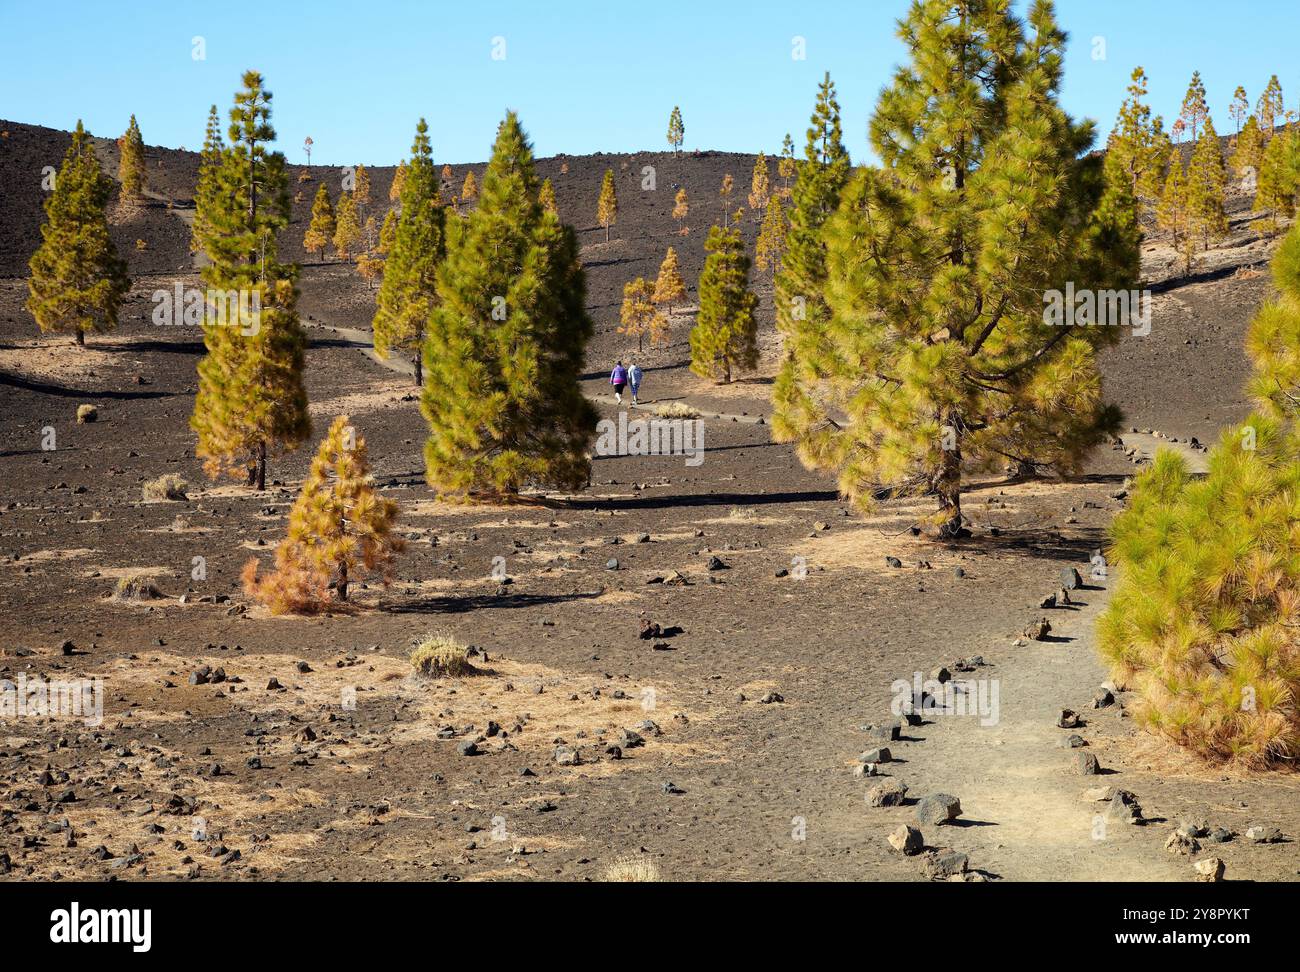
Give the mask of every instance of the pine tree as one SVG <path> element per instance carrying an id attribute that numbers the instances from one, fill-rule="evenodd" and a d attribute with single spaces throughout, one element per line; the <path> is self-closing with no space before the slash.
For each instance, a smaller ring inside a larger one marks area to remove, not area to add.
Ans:
<path id="1" fill-rule="evenodd" d="M 757 366 L 758 358 L 756 319 L 754 315 L 757 299 L 747 286 L 750 264 L 738 227 L 724 229 L 715 225 L 711 229 L 705 244 L 707 256 L 698 284 L 700 307 L 696 324 L 690 335 L 691 358 L 690 369 L 697 375 L 730 384 L 735 369 L 750 370 Z"/>
<path id="2" fill-rule="evenodd" d="M 211 198 L 215 189 L 225 147 L 217 105 L 211 105 L 208 118 L 204 142 L 200 155 L 199 170 L 195 193 L 195 211 L 191 229 L 191 240 L 190 249 L 192 253 L 204 252 L 205 214 L 217 203 Z"/>
<path id="3" fill-rule="evenodd" d="M 782 180 L 782 194 L 786 196 L 790 195 L 789 183 L 796 173 L 796 164 L 794 152 L 794 144 L 790 133 L 786 133 L 783 142 L 781 155 L 778 164 L 778 174 Z"/>
<path id="4" fill-rule="evenodd" d="M 382 256 L 386 256 L 391 251 L 396 239 L 396 233 L 400 217 L 399 208 L 393 207 L 388 210 L 379 233 L 379 242 L 375 251 Z"/>
<path id="5" fill-rule="evenodd" d="M 452 169 L 449 164 L 444 164 L 441 173 L 441 181 L 440 190 L 445 189 L 450 190 L 452 186 L 454 174 Z"/>
<path id="6" fill-rule="evenodd" d="M 138 201 L 144 198 L 146 172 L 143 141 L 135 116 L 131 115 L 128 130 L 118 139 L 119 157 L 119 169 L 118 180 L 121 184 L 121 193 L 123 200 Z"/>
<path id="7" fill-rule="evenodd" d="M 352 259 L 362 238 L 362 228 L 353 192 L 343 191 L 340 195 L 335 211 L 335 229 L 333 241 L 337 256 L 344 260 Z"/>
<path id="8" fill-rule="evenodd" d="M 499 128 L 477 208 L 465 219 L 449 223 L 447 257 L 437 271 L 439 304 L 432 313 L 425 351 L 426 376 L 421 407 L 432 431 L 425 450 L 428 482 L 441 493 L 465 495 L 483 491 L 511 495 L 529 483 L 573 489 L 587 483 L 591 464 L 585 452 L 597 419 L 595 410 L 584 398 L 578 381 L 593 326 L 585 310 L 585 283 L 574 232 L 541 207 L 532 149 L 515 113 L 508 113 Z"/>
<path id="9" fill-rule="evenodd" d="M 459 198 L 467 203 L 477 198 L 479 192 L 478 187 L 478 183 L 472 170 L 467 172 Z"/>
<path id="10" fill-rule="evenodd" d="M 79 120 L 51 193 L 44 205 L 46 219 L 41 228 L 42 241 L 29 262 L 28 299 L 25 305 L 43 332 L 73 331 L 77 345 L 84 345 L 87 330 L 106 331 L 116 326 L 119 308 L 131 285 L 125 261 L 119 258 L 109 233 L 106 212 L 114 181 L 102 172 L 91 137 Z"/>
<path id="11" fill-rule="evenodd" d="M 1095 345 L 1113 339 L 1118 327 L 1075 327 L 1075 309 L 1056 304 L 1060 320 L 1047 313 L 1070 284 L 1084 291 L 1127 287 L 1137 278 L 1137 239 L 1131 190 L 1125 180 L 1107 183 L 1100 158 L 1088 153 L 1094 126 L 1073 121 L 1058 105 L 1065 39 L 1046 0 L 1034 0 L 1023 23 L 1005 3 L 915 2 L 899 31 L 913 57 L 881 94 L 869 131 L 881 166 L 859 168 L 824 228 L 827 276 L 824 292 L 832 314 L 810 352 L 795 346 L 793 366 L 805 396 L 792 421 L 787 405 L 778 434 L 798 439 L 798 455 L 811 467 L 836 471 L 841 489 L 859 507 L 870 508 L 877 493 L 934 496 L 939 506 L 931 522 L 939 538 L 965 537 L 961 503 L 967 472 L 996 467 L 1077 469 L 1089 449 L 1115 430 L 1119 415 L 1102 403 Z M 793 237 L 787 262 L 796 260 Z"/>
<path id="12" fill-rule="evenodd" d="M 674 156 L 678 156 L 684 139 L 684 126 L 679 106 L 674 106 L 670 118 L 667 135 L 667 140 L 673 148 Z"/>
<path id="13" fill-rule="evenodd" d="M 310 222 L 303 241 L 304 248 L 309 252 L 318 254 L 318 259 L 323 259 L 323 254 L 332 241 L 336 230 L 335 214 L 326 184 L 322 182 L 319 186 L 312 206 Z"/>
<path id="14" fill-rule="evenodd" d="M 357 209 L 358 219 L 363 222 L 366 217 L 368 208 L 372 200 L 371 180 L 365 166 L 360 164 L 355 167 L 354 178 L 354 188 L 351 194 Z"/>
<path id="15" fill-rule="evenodd" d="M 722 201 L 724 221 L 724 229 L 729 225 L 729 200 L 734 188 L 734 178 L 729 174 L 725 174 L 721 183 L 719 191 L 719 195 Z"/>
<path id="16" fill-rule="evenodd" d="M 1259 170 L 1263 161 L 1265 142 L 1256 117 L 1252 114 L 1247 119 L 1237 139 L 1237 146 L 1232 158 L 1232 167 L 1248 189 L 1252 189 L 1258 177 Z"/>
<path id="17" fill-rule="evenodd" d="M 376 353 L 385 359 L 394 348 L 413 355 L 415 384 L 423 385 L 423 347 L 430 317 L 436 304 L 436 272 L 446 253 L 446 211 L 442 206 L 439 183 L 432 160 L 427 123 L 422 117 L 418 122 L 402 198 L 401 212 L 379 295 L 372 327 Z"/>
<path id="18" fill-rule="evenodd" d="M 1121 174 L 1129 180 L 1134 196 L 1145 202 L 1155 202 L 1160 196 L 1163 166 L 1170 147 L 1169 137 L 1164 133 L 1162 119 L 1158 116 L 1152 119 L 1151 110 L 1144 100 L 1147 94 L 1147 78 L 1140 65 L 1133 72 L 1127 98 L 1122 105 L 1107 149 L 1106 162 L 1109 179 L 1118 179 Z"/>
<path id="19" fill-rule="evenodd" d="M 553 186 L 550 179 L 546 178 L 542 183 L 539 193 L 539 202 L 545 211 L 558 216 L 557 203 Z"/>
<path id="20" fill-rule="evenodd" d="M 784 341 L 784 358 L 773 389 L 773 434 L 777 441 L 797 441 L 801 450 L 828 418 L 816 396 L 832 348 L 825 332 L 830 314 L 823 292 L 826 284 L 826 253 L 823 231 L 825 222 L 837 208 L 850 174 L 850 157 L 842 142 L 840 112 L 833 83 L 828 72 L 821 81 L 806 137 L 804 159 L 798 164 L 782 267 L 775 279 L 776 326 Z"/>
<path id="21" fill-rule="evenodd" d="M 755 265 L 759 271 L 770 270 L 775 280 L 785 248 L 788 229 L 788 223 L 783 204 L 777 195 L 771 195 L 768 199 L 765 212 L 756 244 Z"/>
<path id="22" fill-rule="evenodd" d="M 392 533 L 398 512 L 397 502 L 380 496 L 370 472 L 366 441 L 357 435 L 347 416 L 337 416 L 320 446 L 289 516 L 288 535 L 276 550 L 276 571 L 259 577 L 257 559 L 249 560 L 243 571 L 245 592 L 267 605 L 274 614 L 316 612 L 328 606 L 328 590 L 332 586 L 340 602 L 348 602 L 350 584 L 366 573 L 379 575 L 384 584 L 390 583 L 396 554 L 403 549 L 403 542 Z"/>
<path id="23" fill-rule="evenodd" d="M 598 222 L 605 230 L 607 243 L 609 240 L 609 229 L 617 220 L 618 205 L 613 170 L 607 168 L 602 181 L 598 202 L 597 213 Z"/>
<path id="24" fill-rule="evenodd" d="M 1284 117 L 1285 111 L 1284 97 L 1278 77 L 1275 73 L 1270 79 L 1265 89 L 1257 103 L 1255 114 L 1259 121 L 1261 131 L 1266 141 L 1272 138 L 1278 119 Z"/>
<path id="25" fill-rule="evenodd" d="M 1243 86 L 1238 86 L 1234 92 L 1233 99 L 1229 109 L 1229 114 L 1233 119 L 1236 126 L 1236 134 L 1240 135 L 1244 121 L 1250 113 L 1250 108 L 1247 93 Z"/>
<path id="26" fill-rule="evenodd" d="M 751 188 L 748 198 L 750 208 L 758 215 L 766 208 L 770 194 L 770 185 L 768 167 L 766 157 L 761 151 L 756 158 L 752 175 Z"/>
<path id="27" fill-rule="evenodd" d="M 638 277 L 625 284 L 618 333 L 637 337 L 639 351 L 643 350 L 644 338 L 649 335 L 652 347 L 665 337 L 668 327 L 666 318 L 657 308 L 654 300 L 655 288 L 644 278 Z"/>
<path id="28" fill-rule="evenodd" d="M 1200 76 L 1199 71 L 1194 71 L 1183 102 L 1180 118 L 1188 130 L 1189 129 L 1194 143 L 1198 138 L 1199 127 L 1207 120 L 1209 113 L 1206 98 L 1206 90 Z"/>
<path id="29" fill-rule="evenodd" d="M 394 176 L 391 183 L 388 196 L 389 202 L 400 205 L 400 199 L 403 185 L 408 172 L 408 166 L 406 160 L 401 160 L 394 172 Z"/>
<path id="30" fill-rule="evenodd" d="M 1167 175 L 1157 212 L 1158 226 L 1170 232 L 1173 247 L 1184 256 L 1184 272 L 1190 272 L 1194 253 L 1194 243 L 1190 229 L 1186 180 L 1183 165 L 1178 150 L 1172 150 L 1170 156 Z"/>
<path id="31" fill-rule="evenodd" d="M 1240 427 L 1226 430 L 1210 454 L 1207 475 L 1195 476 L 1178 454 L 1164 449 L 1136 481 L 1129 507 L 1113 521 L 1111 555 L 1119 568 L 1119 584 L 1099 625 L 1101 654 L 1117 681 L 1134 689 L 1139 700 L 1132 709 L 1137 723 L 1209 759 L 1256 767 L 1296 757 L 1300 743 L 1300 651 L 1293 633 L 1300 620 L 1300 533 L 1296 529 L 1296 497 L 1300 489 L 1300 283 L 1300 230 L 1292 229 L 1272 263 L 1278 295 L 1258 312 L 1246 340 L 1254 371 L 1248 389 L 1257 409 Z"/>
<path id="32" fill-rule="evenodd" d="M 670 316 L 677 302 L 685 298 L 686 294 L 685 284 L 680 274 L 677 253 L 673 247 L 668 247 L 665 257 L 661 264 L 654 288 L 653 300 L 656 305 L 667 305 Z"/>
<path id="33" fill-rule="evenodd" d="M 1225 236 L 1229 228 L 1225 210 L 1226 168 L 1212 120 L 1208 115 L 1204 119 L 1204 128 L 1193 150 L 1188 168 L 1187 191 L 1189 221 L 1193 234 L 1201 236 L 1203 248 L 1208 248 L 1211 241 Z"/>
<path id="34" fill-rule="evenodd" d="M 672 215 L 677 222 L 679 227 L 679 236 L 684 230 L 682 221 L 689 215 L 689 201 L 686 189 L 683 187 L 678 189 L 675 197 Z"/>
<path id="35" fill-rule="evenodd" d="M 289 183 L 283 155 L 268 149 L 276 134 L 270 122 L 272 96 L 257 71 L 247 71 L 230 113 L 229 146 L 223 150 L 210 195 L 201 198 L 205 228 L 203 280 L 210 289 L 247 295 L 258 309 L 251 319 L 224 320 L 210 307 L 203 326 L 207 356 L 198 364 L 199 386 L 190 423 L 198 437 L 196 453 L 212 478 L 224 473 L 245 478 L 248 484 L 265 490 L 268 456 L 297 448 L 310 434 L 310 420 L 302 377 L 306 338 L 297 315 L 296 265 L 278 262 L 277 234 L 288 224 L 290 213 Z"/>
<path id="36" fill-rule="evenodd" d="M 1295 201 L 1297 190 L 1297 162 L 1296 137 L 1293 132 L 1285 131 L 1277 134 L 1269 143 L 1259 170 L 1256 196 L 1252 207 L 1254 211 L 1269 213 L 1266 224 L 1271 234 L 1275 234 L 1279 227 L 1278 218 L 1292 219 L 1295 214 Z"/>

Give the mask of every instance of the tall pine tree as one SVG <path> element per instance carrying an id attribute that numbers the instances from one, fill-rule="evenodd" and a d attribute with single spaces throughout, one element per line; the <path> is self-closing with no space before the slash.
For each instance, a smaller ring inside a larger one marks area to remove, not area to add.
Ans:
<path id="1" fill-rule="evenodd" d="M 297 314 L 296 265 L 279 262 L 276 236 L 288 223 L 290 212 L 289 184 L 283 155 L 268 148 L 276 135 L 270 121 L 272 97 L 258 72 L 248 71 L 230 113 L 229 146 L 223 149 L 210 194 L 200 197 L 204 227 L 203 242 L 208 263 L 201 272 L 209 289 L 247 295 L 248 306 L 261 308 L 249 319 L 224 319 L 209 306 L 203 330 L 207 353 L 198 366 L 199 386 L 190 423 L 199 438 L 196 450 L 210 476 L 225 474 L 244 478 L 248 484 L 265 490 L 268 457 L 295 449 L 311 434 L 302 371 L 307 340 Z"/>
<path id="2" fill-rule="evenodd" d="M 118 139 L 119 157 L 119 173 L 118 178 L 121 188 L 122 199 L 137 202 L 144 198 L 146 172 L 143 140 L 134 114 L 132 113 L 127 131 Z"/>
<path id="3" fill-rule="evenodd" d="M 577 384 L 593 325 L 585 312 L 585 280 L 573 231 L 541 206 L 532 148 L 513 111 L 500 126 L 476 208 L 466 219 L 448 223 L 447 256 L 437 270 L 438 304 L 432 313 L 425 348 L 425 381 L 421 408 L 431 428 L 425 451 L 428 482 L 441 493 L 465 496 L 475 493 L 514 494 L 529 483 L 573 489 L 587 482 L 590 465 L 586 452 L 597 415 Z"/>
<path id="4" fill-rule="evenodd" d="M 190 249 L 192 253 L 201 254 L 205 252 L 204 237 L 206 230 L 206 213 L 217 203 L 211 198 L 217 187 L 217 175 L 220 169 L 225 147 L 219 113 L 216 105 L 212 105 L 208 114 L 205 136 L 200 155 L 198 176 L 196 186 L 194 216 L 191 226 L 191 238 Z"/>
<path id="5" fill-rule="evenodd" d="M 318 254 L 318 259 L 323 259 L 323 254 L 332 241 L 336 228 L 335 214 L 326 184 L 322 182 L 319 186 L 313 203 L 309 225 L 303 240 L 304 249 L 309 252 Z"/>
<path id="6" fill-rule="evenodd" d="M 1108 144 L 1106 157 L 1107 175 L 1109 179 L 1118 179 L 1121 174 L 1128 179 L 1135 197 L 1145 203 L 1154 203 L 1160 197 L 1164 164 L 1170 150 L 1170 139 L 1163 129 L 1162 119 L 1157 115 L 1153 120 L 1149 106 L 1144 101 L 1147 94 L 1147 77 L 1140 65 L 1133 72 L 1127 98 L 1121 106 L 1114 130 Z"/>
<path id="7" fill-rule="evenodd" d="M 597 213 L 598 222 L 605 230 L 607 243 L 609 240 L 609 232 L 612 225 L 617 221 L 618 206 L 613 169 L 606 169 L 602 182 L 598 200 Z"/>
<path id="8" fill-rule="evenodd" d="M 401 211 L 391 250 L 387 257 L 385 272 L 372 325 L 376 353 L 385 358 L 394 348 L 413 354 L 416 385 L 423 385 L 423 346 L 428 323 L 436 302 L 436 271 L 445 255 L 446 211 L 442 206 L 438 176 L 433 163 L 426 121 L 422 117 L 418 122 L 401 200 Z"/>
<path id="9" fill-rule="evenodd" d="M 84 345 L 86 331 L 105 331 L 115 327 L 122 300 L 131 288 L 125 261 L 119 258 L 108 231 L 106 208 L 113 190 L 113 180 L 102 172 L 91 137 L 79 120 L 50 196 L 45 203 L 46 222 L 41 226 L 42 242 L 29 261 L 28 296 L 26 306 L 43 332 L 73 331 L 77 345 Z"/>
<path id="10" fill-rule="evenodd" d="M 757 333 L 755 314 L 757 300 L 748 285 L 750 263 L 738 227 L 722 228 L 714 225 L 705 243 L 707 256 L 698 284 L 700 307 L 696 324 L 690 335 L 691 358 L 690 368 L 695 374 L 728 384 L 737 369 L 751 370 L 758 364 Z"/>
<path id="11" fill-rule="evenodd" d="M 936 497 L 933 527 L 940 538 L 963 536 L 961 500 L 967 473 L 1009 463 L 1018 469 L 1076 469 L 1086 452 L 1116 426 L 1118 414 L 1103 405 L 1094 346 L 1117 335 L 1118 327 L 1076 327 L 1072 307 L 1057 321 L 1045 312 L 1071 283 L 1076 291 L 1128 287 L 1137 276 L 1137 234 L 1132 193 L 1125 179 L 1107 186 L 1099 158 L 1088 155 L 1094 125 L 1074 122 L 1058 105 L 1065 39 L 1048 0 L 1034 0 L 1024 24 L 1002 0 L 919 0 L 899 29 L 912 57 L 882 93 L 869 130 L 881 167 L 859 170 L 825 229 L 828 271 L 825 291 L 832 314 L 824 330 L 826 350 L 794 348 L 796 367 L 812 377 L 812 414 L 777 431 L 800 432 L 798 454 L 811 467 L 837 471 L 842 492 L 867 509 L 879 491 Z"/>
<path id="12" fill-rule="evenodd" d="M 1193 149 L 1188 168 L 1187 189 L 1189 220 L 1193 234 L 1200 238 L 1203 248 L 1208 248 L 1211 242 L 1226 235 L 1228 230 L 1225 202 L 1227 175 L 1219 140 L 1211 118 L 1206 114 L 1203 120 L 1204 127 Z"/>

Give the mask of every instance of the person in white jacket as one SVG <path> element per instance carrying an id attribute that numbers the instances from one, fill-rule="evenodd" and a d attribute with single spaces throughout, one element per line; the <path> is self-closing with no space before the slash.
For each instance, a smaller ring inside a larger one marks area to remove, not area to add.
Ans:
<path id="1" fill-rule="evenodd" d="M 628 371 L 628 385 L 631 395 L 631 402 L 634 406 L 638 404 L 638 392 L 643 375 L 643 373 L 639 366 L 634 361 L 631 365 Z"/>

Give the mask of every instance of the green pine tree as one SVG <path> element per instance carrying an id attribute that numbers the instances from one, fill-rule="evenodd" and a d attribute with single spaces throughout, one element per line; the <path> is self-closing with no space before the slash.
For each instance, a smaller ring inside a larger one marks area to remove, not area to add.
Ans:
<path id="1" fill-rule="evenodd" d="M 670 116 L 667 137 L 669 144 L 673 147 L 674 155 L 678 155 L 684 139 L 684 126 L 679 106 L 674 106 Z"/>
<path id="2" fill-rule="evenodd" d="M 812 406 L 797 424 L 784 417 L 779 433 L 799 432 L 798 454 L 807 465 L 837 472 L 841 489 L 858 507 L 869 508 L 878 492 L 933 496 L 939 505 L 932 522 L 938 537 L 963 537 L 961 501 L 967 473 L 1010 463 L 1017 469 L 1077 470 L 1087 452 L 1115 428 L 1120 416 L 1102 403 L 1095 345 L 1115 337 L 1118 327 L 1072 327 L 1081 317 L 1063 304 L 1063 291 L 1126 288 L 1137 280 L 1134 208 L 1128 182 L 1107 183 L 1100 158 L 1088 154 L 1094 125 L 1074 122 L 1058 105 L 1064 43 L 1049 0 L 1034 0 L 1024 23 L 1004 4 L 918 0 L 899 30 L 913 56 L 881 95 L 869 130 L 881 167 L 859 169 L 825 228 L 829 321 L 823 331 L 825 347 L 793 351 Z"/>
<path id="3" fill-rule="evenodd" d="M 1204 127 L 1193 149 L 1188 168 L 1187 191 L 1189 220 L 1193 235 L 1200 237 L 1203 248 L 1208 249 L 1211 242 L 1226 236 L 1228 228 L 1225 204 L 1227 176 L 1226 167 L 1213 121 L 1207 114 L 1204 118 Z"/>
<path id="4" fill-rule="evenodd" d="M 144 198 L 146 172 L 143 141 L 135 116 L 131 115 L 128 130 L 118 139 L 119 157 L 119 172 L 118 179 L 122 188 L 121 193 L 124 200 L 138 201 Z"/>
<path id="5" fill-rule="evenodd" d="M 289 181 L 283 155 L 268 148 L 276 135 L 270 121 L 272 97 L 258 72 L 246 72 L 230 113 L 229 144 L 213 174 L 212 192 L 196 200 L 203 206 L 203 241 L 207 262 L 201 274 L 208 289 L 246 296 L 249 315 L 222 316 L 218 308 L 208 307 L 203 330 L 207 354 L 198 366 L 199 386 L 190 423 L 199 438 L 196 450 L 210 476 L 232 475 L 265 490 L 268 457 L 296 449 L 311 433 L 302 373 L 307 340 L 297 313 L 296 265 L 278 262 L 277 234 L 288 224 L 290 213 Z"/>
<path id="6" fill-rule="evenodd" d="M 1210 117 L 1206 97 L 1206 90 L 1198 70 L 1194 71 L 1185 96 L 1180 116 L 1186 128 L 1190 131 L 1193 141 L 1197 140 L 1201 125 Z"/>
<path id="7" fill-rule="evenodd" d="M 1144 203 L 1153 203 L 1159 198 L 1162 185 L 1161 177 L 1170 146 L 1169 136 L 1164 132 L 1162 119 L 1157 115 L 1153 120 L 1149 106 L 1144 101 L 1147 94 L 1147 78 L 1142 68 L 1138 66 L 1133 72 L 1127 98 L 1123 103 L 1107 148 L 1106 163 L 1110 180 L 1118 179 L 1120 172 L 1127 178 L 1136 197 Z"/>
<path id="8" fill-rule="evenodd" d="M 1270 79 L 1256 106 L 1256 115 L 1265 140 L 1270 140 L 1273 136 L 1277 122 L 1285 116 L 1285 108 L 1283 92 L 1278 78 L 1275 73 Z"/>
<path id="9" fill-rule="evenodd" d="M 372 326 L 376 353 L 385 358 L 394 348 L 413 354 L 415 383 L 423 385 L 422 351 L 429 320 L 437 301 L 436 272 L 445 255 L 446 213 L 441 201 L 439 177 L 432 161 L 426 122 L 422 117 L 418 123 L 402 194 L 400 215 L 387 261 Z"/>
<path id="10" fill-rule="evenodd" d="M 823 293 L 826 280 L 826 249 L 822 231 L 826 221 L 837 208 L 851 172 L 850 156 L 842 143 L 840 113 L 833 83 L 828 72 L 820 85 L 805 144 L 804 159 L 797 163 L 782 267 L 775 279 L 776 328 L 784 340 L 784 356 L 773 390 L 773 433 L 775 440 L 804 442 L 827 420 L 822 405 L 813 394 L 826 370 L 832 349 L 824 331 L 830 315 Z"/>
<path id="11" fill-rule="evenodd" d="M 1184 272 L 1190 273 L 1194 252 L 1194 241 L 1190 229 L 1185 171 L 1178 151 L 1174 148 L 1170 154 L 1167 175 L 1157 211 L 1158 226 L 1170 233 L 1173 247 L 1184 256 Z"/>
<path id="12" fill-rule="evenodd" d="M 424 354 L 425 380 L 421 408 L 431 428 L 425 452 L 428 482 L 441 493 L 466 496 L 476 492 L 512 495 L 529 483 L 573 489 L 587 483 L 590 465 L 585 449 L 594 431 L 596 412 L 583 396 L 578 381 L 593 326 L 585 310 L 585 282 L 574 232 L 541 206 L 531 144 L 512 111 L 500 126 L 475 210 L 466 219 L 448 223 L 447 256 L 437 270 L 438 303 L 431 316 Z"/>
<path id="13" fill-rule="evenodd" d="M 1248 389 L 1257 409 L 1240 427 L 1227 430 L 1211 452 L 1206 476 L 1195 476 L 1179 454 L 1163 449 L 1136 481 L 1129 507 L 1113 522 L 1111 556 L 1119 567 L 1119 584 L 1099 624 L 1100 650 L 1117 681 L 1136 690 L 1139 702 L 1132 709 L 1136 722 L 1207 758 L 1253 766 L 1294 759 L 1300 750 L 1300 651 L 1293 633 L 1300 622 L 1300 546 L 1295 497 L 1300 494 L 1300 295 L 1300 230 L 1292 230 L 1274 258 L 1273 273 L 1279 296 L 1261 309 L 1250 327 L 1246 348 L 1255 369 Z"/>
<path id="14" fill-rule="evenodd" d="M 204 239 L 206 214 L 215 204 L 212 195 L 217 185 L 217 174 L 220 168 L 225 146 L 219 114 L 216 105 L 211 105 L 204 140 L 200 155 L 198 180 L 196 184 L 194 217 L 191 226 L 190 252 L 198 254 L 205 251 Z"/>
<path id="15" fill-rule="evenodd" d="M 1252 210 L 1269 213 L 1266 224 L 1272 235 L 1277 232 L 1280 218 L 1294 218 L 1297 187 L 1297 140 L 1294 132 L 1284 131 L 1278 133 L 1268 144 L 1259 170 L 1257 188 Z"/>
<path id="16" fill-rule="evenodd" d="M 1248 189 L 1253 187 L 1257 183 L 1259 170 L 1263 161 L 1265 142 L 1256 117 L 1252 114 L 1247 119 L 1237 139 L 1237 145 L 1231 161 L 1232 166 L 1237 175 Z"/>
<path id="17" fill-rule="evenodd" d="M 757 299 L 748 287 L 750 263 L 738 227 L 726 229 L 713 225 L 705 244 L 707 256 L 698 284 L 700 308 L 695 326 L 690 333 L 691 360 L 690 368 L 695 374 L 729 384 L 736 369 L 752 370 L 758 364 L 757 331 L 755 315 Z"/>
<path id="18" fill-rule="evenodd" d="M 335 209 L 335 227 L 333 241 L 337 256 L 345 261 L 353 259 L 362 240 L 362 227 L 357 204 L 353 192 L 342 191 Z"/>
<path id="19" fill-rule="evenodd" d="M 125 261 L 119 258 L 109 234 L 106 209 L 113 190 L 113 180 L 102 172 L 91 137 L 79 120 L 51 193 L 44 205 L 46 219 L 41 228 L 42 242 L 29 261 L 28 296 L 26 306 L 43 333 L 73 331 L 78 345 L 84 345 L 86 331 L 106 331 L 116 326 L 119 308 L 131 285 Z"/>

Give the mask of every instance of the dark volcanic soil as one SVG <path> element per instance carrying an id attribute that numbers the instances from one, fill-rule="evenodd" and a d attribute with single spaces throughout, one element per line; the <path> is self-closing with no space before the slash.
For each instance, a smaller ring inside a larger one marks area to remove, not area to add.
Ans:
<path id="1" fill-rule="evenodd" d="M 1067 609 L 1039 610 L 1065 565 L 1084 571 L 1103 540 L 1132 460 L 1108 448 L 1077 481 L 982 483 L 966 500 L 975 536 L 958 546 L 937 545 L 908 534 L 925 503 L 889 503 L 869 517 L 849 512 L 829 479 L 808 473 L 762 423 L 776 348 L 767 286 L 763 285 L 765 367 L 727 389 L 700 382 L 684 369 L 690 313 L 680 314 L 671 344 L 646 355 L 645 405 L 683 400 L 706 414 L 706 459 L 696 468 L 677 457 L 598 458 L 590 490 L 503 507 L 439 504 L 422 481 L 423 425 L 409 378 L 381 367 L 345 336 L 314 325 L 306 373 L 317 437 L 335 414 L 349 413 L 368 442 L 378 481 L 400 505 L 407 544 L 394 586 L 358 589 L 355 613 L 308 619 L 271 618 L 242 595 L 237 574 L 250 556 L 269 560 L 313 449 L 275 460 L 266 495 L 203 479 L 188 426 L 202 341 L 196 329 L 151 326 L 149 292 L 192 280 L 184 219 L 195 169 L 192 154 L 149 148 L 151 189 L 162 197 L 123 228 L 136 287 L 119 329 L 77 350 L 64 338 L 37 338 L 21 273 L 37 237 L 40 167 L 66 145 L 66 134 L 3 122 L 2 184 L 29 187 L 0 195 L 0 388 L 3 395 L 0 522 L 0 677 L 104 678 L 104 723 L 21 718 L 0 724 L 0 870 L 9 878 L 602 879 L 618 857 L 651 861 L 665 879 L 923 880 L 922 860 L 894 854 L 885 839 L 929 793 L 951 792 L 963 803 L 959 825 L 922 826 L 927 845 L 967 853 L 972 872 L 1001 879 L 1191 879 L 1191 862 L 1163 850 L 1170 829 L 1189 814 L 1241 833 L 1255 822 L 1282 828 L 1288 843 L 1206 845 L 1237 878 L 1294 879 L 1300 812 L 1294 773 L 1250 778 L 1197 764 L 1130 726 L 1122 707 L 1086 708 L 1102 677 L 1090 633 L 1110 580 L 1088 586 Z M 746 191 L 751 157 L 642 155 L 541 160 L 581 237 L 597 331 L 585 384 L 607 418 L 617 414 L 604 382 L 610 360 L 633 349 L 614 329 L 623 282 L 653 271 L 671 243 L 693 287 L 723 173 Z M 1236 270 L 1266 260 L 1242 215 L 1235 239 L 1196 280 L 1164 283 L 1150 337 L 1127 337 L 1106 359 L 1108 387 L 1136 427 L 1205 440 L 1243 413 L 1241 334 L 1269 283 Z M 1000 718 L 936 717 L 906 731 L 880 772 L 909 786 L 907 806 L 870 808 L 853 765 L 874 744 L 861 727 L 888 719 L 894 683 L 941 666 L 1000 689 Z M 351 267 L 332 262 L 303 266 L 302 310 L 311 323 L 365 329 L 374 299 Z M 414 641 L 440 630 L 486 651 L 473 678 L 416 681 L 405 658 Z M 1133 790 L 1150 823 L 1098 830 L 1088 786 Z M 1105 777 L 1080 776 L 1053 723 L 1061 707 L 1079 709 Z M 596 191 L 606 166 L 618 173 L 621 213 L 609 245 L 594 221 Z M 173 471 L 191 483 L 187 502 L 142 502 L 141 483 Z M 130 604 L 109 597 L 119 577 L 150 575 L 163 596 Z M 673 236 L 672 183 L 692 193 L 691 234 Z M 1053 640 L 1016 644 L 1023 627 L 1045 614 Z M 637 638 L 641 616 L 679 631 L 650 641 Z M 314 185 L 306 183 L 287 249 L 292 256 Z M 200 666 L 224 669 L 224 681 L 189 684 Z M 639 191 L 644 164 L 656 166 L 658 190 Z M 579 765 L 556 763 L 556 745 L 578 749 Z M 79 404 L 97 405 L 98 422 L 76 425 Z M 375 170 L 375 198 L 386 199 L 390 170 Z M 458 745 L 478 738 L 479 756 L 460 755 Z M 512 583 L 490 576 L 500 556 Z"/>

